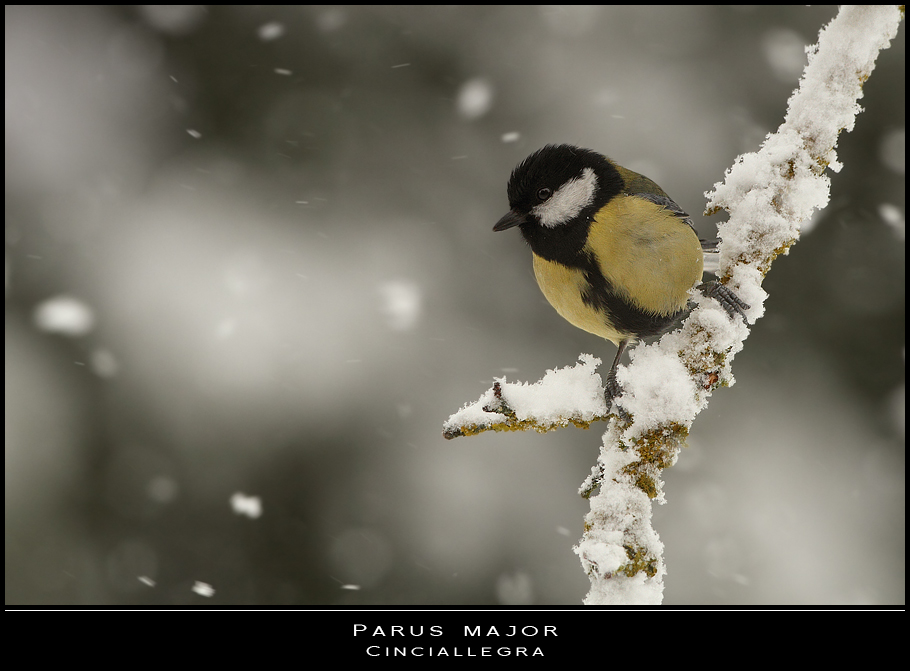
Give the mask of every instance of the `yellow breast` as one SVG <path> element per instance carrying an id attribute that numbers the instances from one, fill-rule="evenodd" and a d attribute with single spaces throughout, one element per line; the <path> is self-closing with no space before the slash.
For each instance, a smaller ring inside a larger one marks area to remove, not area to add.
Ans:
<path id="1" fill-rule="evenodd" d="M 591 227 L 585 249 L 597 259 L 600 270 L 619 295 L 638 308 L 651 314 L 666 315 L 678 312 L 686 307 L 689 291 L 702 279 L 703 255 L 698 237 L 690 227 L 658 205 L 640 198 L 621 196 L 614 199 L 596 215 Z"/>
<path id="2" fill-rule="evenodd" d="M 582 301 L 582 294 L 589 286 L 582 270 L 565 266 L 557 262 L 545 260 L 535 254 L 532 259 L 536 279 L 543 294 L 560 315 L 574 326 L 609 340 L 617 344 L 631 335 L 617 331 L 610 319 L 605 315 Z"/>

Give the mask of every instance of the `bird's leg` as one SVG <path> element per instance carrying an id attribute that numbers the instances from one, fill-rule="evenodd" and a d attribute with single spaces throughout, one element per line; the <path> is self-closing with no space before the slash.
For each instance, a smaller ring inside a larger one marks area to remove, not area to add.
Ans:
<path id="1" fill-rule="evenodd" d="M 738 298 L 734 292 L 716 280 L 713 280 L 699 285 L 699 290 L 707 297 L 716 299 L 731 318 L 741 317 L 745 323 L 748 323 L 745 312 L 751 306 Z"/>
<path id="2" fill-rule="evenodd" d="M 618 350 L 613 362 L 612 366 L 607 376 L 605 387 L 605 399 L 608 412 L 613 402 L 614 398 L 621 396 L 622 390 L 616 379 L 617 368 L 623 353 L 631 339 L 626 339 L 619 342 L 618 346 Z"/>
<path id="3" fill-rule="evenodd" d="M 745 312 L 751 306 L 742 300 L 730 289 L 715 280 L 698 285 L 699 290 L 707 297 L 716 299 L 726 312 L 734 319 L 738 316 L 748 323 Z M 622 396 L 622 389 L 616 380 L 617 369 L 623 352 L 632 341 L 632 337 L 618 342 L 618 349 L 605 383 L 605 399 L 608 412 L 613 405 L 614 399 Z M 678 314 L 673 323 L 677 324 L 689 314 L 694 304 L 690 301 L 689 306 Z M 627 413 L 619 407 L 619 416 L 628 417 Z"/>

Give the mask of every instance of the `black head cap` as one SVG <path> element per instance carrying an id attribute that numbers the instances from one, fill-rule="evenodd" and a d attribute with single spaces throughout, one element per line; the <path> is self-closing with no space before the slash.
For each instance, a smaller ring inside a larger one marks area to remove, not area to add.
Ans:
<path id="1" fill-rule="evenodd" d="M 571 179 L 578 177 L 588 166 L 597 172 L 610 164 L 606 157 L 594 151 L 566 144 L 548 145 L 526 157 L 513 171 L 507 189 L 510 209 L 527 210 L 537 204 L 537 192 L 543 188 L 548 188 L 554 191 Z"/>

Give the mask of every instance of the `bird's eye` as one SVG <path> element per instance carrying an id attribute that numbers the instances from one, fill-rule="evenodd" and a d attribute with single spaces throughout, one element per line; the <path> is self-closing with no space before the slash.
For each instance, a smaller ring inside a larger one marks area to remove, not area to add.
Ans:
<path id="1" fill-rule="evenodd" d="M 548 200 L 552 195 L 552 189 L 545 187 L 538 190 L 537 195 L 538 199 L 542 202 Z"/>

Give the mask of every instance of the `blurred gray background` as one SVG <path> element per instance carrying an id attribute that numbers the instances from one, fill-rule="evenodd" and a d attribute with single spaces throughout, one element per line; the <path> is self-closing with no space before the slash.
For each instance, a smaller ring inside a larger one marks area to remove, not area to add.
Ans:
<path id="1" fill-rule="evenodd" d="M 704 196 L 740 152 L 753 151 L 778 126 L 805 62 L 804 47 L 837 12 L 833 7 L 74 7 L 6 7 L 6 60 L 6 592 L 6 604 L 579 605 L 589 585 L 571 548 L 580 537 L 587 504 L 576 492 L 597 457 L 603 425 L 548 434 L 491 434 L 445 442 L 443 420 L 491 386 L 493 376 L 532 381 L 589 351 L 609 363 L 616 348 L 562 321 L 538 292 L 521 236 L 490 232 L 507 207 L 505 184 L 513 165 L 545 143 L 570 142 L 600 151 L 659 182 L 710 237 L 718 218 L 703 219 Z M 855 132 L 840 137 L 841 174 L 832 174 L 832 202 L 768 276 L 766 312 L 733 365 L 738 384 L 718 392 L 693 427 L 689 446 L 665 476 L 668 505 L 655 508 L 655 525 L 667 548 L 666 604 L 892 604 L 904 602 L 904 371 L 905 53 L 903 28 L 867 83 Z"/>

